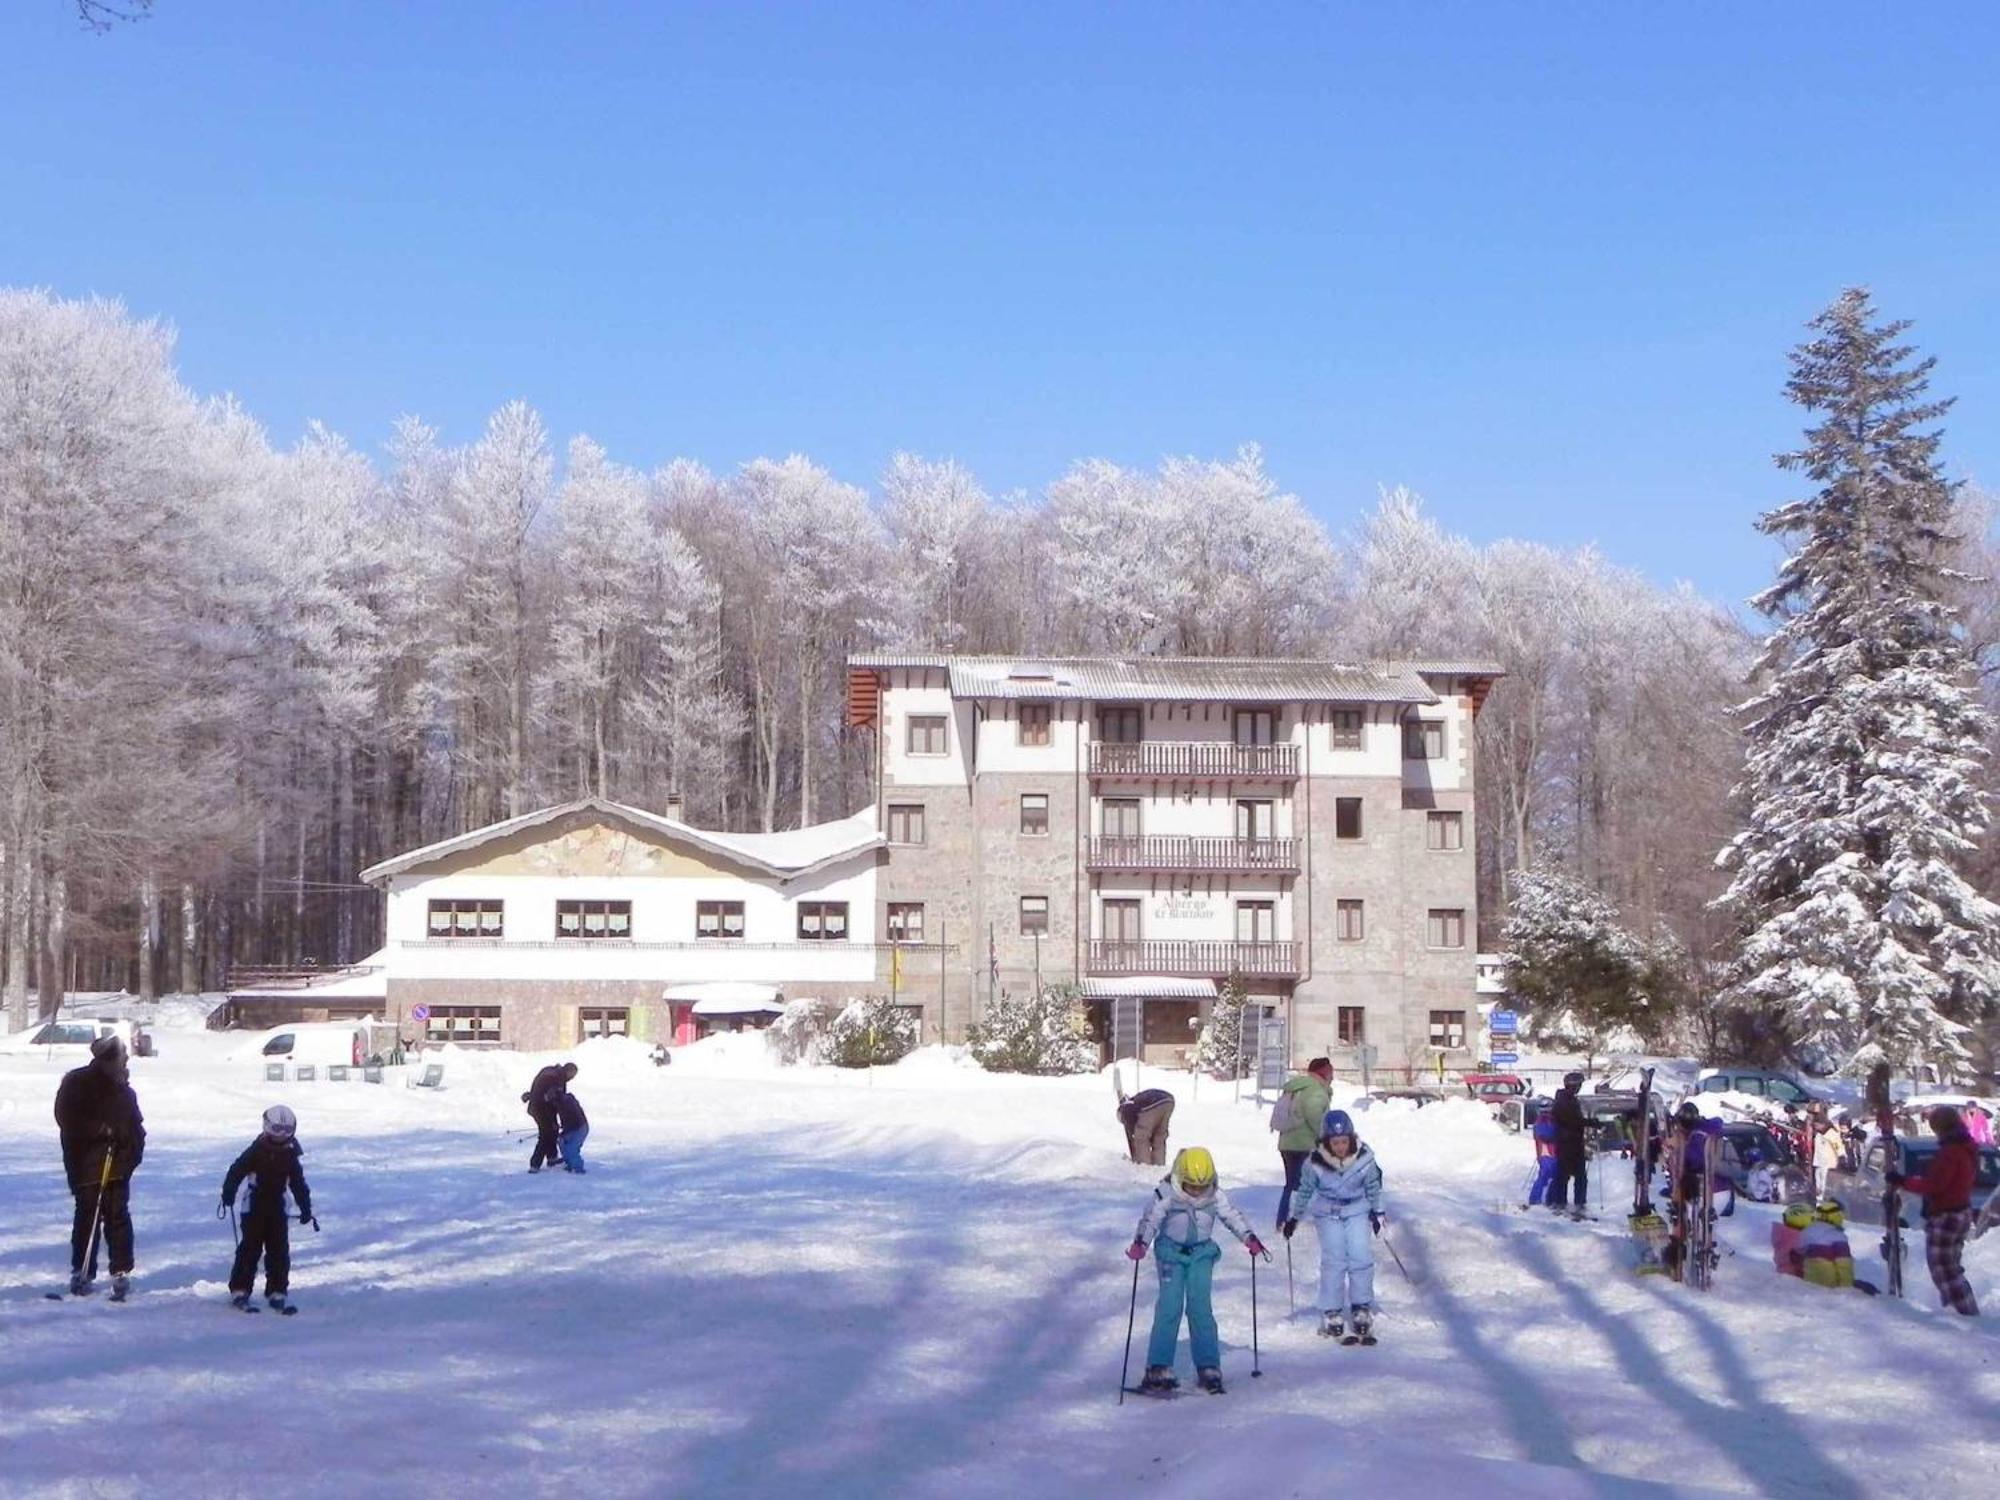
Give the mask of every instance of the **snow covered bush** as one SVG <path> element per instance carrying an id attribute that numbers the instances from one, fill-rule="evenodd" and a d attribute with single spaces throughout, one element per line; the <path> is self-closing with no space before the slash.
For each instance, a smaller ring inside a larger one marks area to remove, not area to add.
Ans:
<path id="1" fill-rule="evenodd" d="M 1231 976 L 1222 987 L 1211 1007 L 1207 1022 L 1200 1032 L 1194 1058 L 1194 1068 L 1218 1077 L 1236 1079 L 1247 1075 L 1246 1045 L 1243 1030 L 1247 1014 L 1246 992 L 1239 977 Z"/>
<path id="2" fill-rule="evenodd" d="M 1512 876 L 1512 901 L 1504 931 L 1510 991 L 1531 1020 L 1533 1035 L 1544 1045 L 1566 1047 L 1594 1057 L 1615 1044 L 1650 1043 L 1672 1017 L 1682 950 L 1671 937 L 1647 943 L 1622 925 L 1617 909 L 1599 893 L 1561 871 L 1536 868 Z"/>
<path id="3" fill-rule="evenodd" d="M 1046 986 L 1039 995 L 1016 997 L 1005 992 L 968 1031 L 968 1045 L 975 1059 L 988 1071 L 1043 1075 L 1072 1074 L 1093 1071 L 1098 1065 L 1098 1046 L 1089 1033 L 1087 1016 L 1078 991 L 1074 986 Z"/>
<path id="4" fill-rule="evenodd" d="M 816 1065 L 824 1062 L 828 1032 L 842 1011 L 834 1002 L 822 999 L 802 999 L 788 1003 L 781 1017 L 767 1030 L 767 1043 L 776 1060 L 783 1065 Z"/>
<path id="5" fill-rule="evenodd" d="M 920 1024 L 916 1009 L 898 1005 L 885 996 L 871 996 L 848 1003 L 827 1027 L 822 1043 L 822 1060 L 834 1066 L 856 1068 L 895 1063 L 917 1046 Z"/>

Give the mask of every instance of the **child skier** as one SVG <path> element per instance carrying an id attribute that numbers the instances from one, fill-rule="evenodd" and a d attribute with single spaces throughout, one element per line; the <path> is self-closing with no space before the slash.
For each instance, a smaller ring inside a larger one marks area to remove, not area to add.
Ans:
<path id="1" fill-rule="evenodd" d="M 1373 1343 L 1372 1326 L 1373 1270 L 1372 1235 L 1379 1234 L 1385 1221 L 1381 1203 L 1382 1174 L 1371 1151 L 1358 1140 L 1349 1114 L 1336 1108 L 1324 1116 L 1319 1145 L 1305 1163 L 1293 1202 L 1293 1214 L 1281 1231 L 1290 1240 L 1301 1217 L 1311 1216 L 1319 1239 L 1321 1334 L 1348 1343 Z M 1343 1329 L 1343 1308 L 1348 1315 L 1351 1332 Z"/>
<path id="2" fill-rule="evenodd" d="M 1554 1180 L 1557 1166 L 1556 1153 L 1557 1148 L 1555 1123 L 1550 1111 L 1544 1110 L 1539 1113 L 1532 1128 L 1536 1162 L 1535 1174 L 1526 1207 L 1540 1206 L 1544 1203 Z"/>
<path id="3" fill-rule="evenodd" d="M 221 1191 L 222 1207 L 234 1208 L 238 1188 L 248 1175 L 251 1185 L 248 1203 L 240 1217 L 240 1239 L 229 1282 L 232 1305 L 249 1312 L 259 1257 L 264 1259 L 266 1301 L 275 1310 L 288 1313 L 289 1244 L 286 1193 L 289 1187 L 301 1224 L 312 1221 L 310 1191 L 302 1172 L 302 1150 L 295 1138 L 297 1121 L 292 1110 L 280 1104 L 264 1111 L 262 1131 L 228 1169 Z"/>
<path id="4" fill-rule="evenodd" d="M 1184 1306 L 1191 1350 L 1202 1390 L 1222 1394 L 1218 1330 L 1211 1303 L 1211 1275 L 1221 1252 L 1212 1231 L 1218 1217 L 1252 1255 L 1269 1255 L 1240 1212 L 1220 1190 L 1211 1154 L 1202 1147 L 1179 1150 L 1167 1175 L 1157 1186 L 1126 1253 L 1135 1262 L 1142 1261 L 1151 1242 L 1159 1278 L 1154 1320 L 1148 1346 L 1147 1366 L 1139 1391 L 1164 1395 L 1177 1385 L 1172 1369 Z"/>
<path id="5" fill-rule="evenodd" d="M 582 1156 L 582 1147 L 589 1134 L 589 1125 L 581 1105 L 572 1091 L 566 1089 L 555 1096 L 554 1103 L 559 1131 L 559 1149 L 566 1171 L 582 1175 L 586 1170 Z"/>

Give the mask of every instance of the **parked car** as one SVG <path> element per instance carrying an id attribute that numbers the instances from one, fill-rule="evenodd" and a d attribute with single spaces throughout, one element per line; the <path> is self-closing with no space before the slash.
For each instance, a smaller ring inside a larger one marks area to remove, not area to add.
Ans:
<path id="1" fill-rule="evenodd" d="M 275 1062 L 363 1066 L 369 1054 L 370 1025 L 362 1022 L 293 1023 L 258 1034 L 228 1054 L 231 1061 Z"/>
<path id="2" fill-rule="evenodd" d="M 1884 1167 L 1885 1145 L 1880 1139 L 1870 1142 L 1857 1169 L 1835 1168 L 1828 1174 L 1830 1192 L 1841 1200 L 1847 1218 L 1870 1224 L 1883 1224 Z M 1978 1170 L 1972 1195 L 1972 1207 L 1977 1215 L 2000 1190 L 2000 1148 L 1986 1147 L 1979 1149 Z M 1926 1172 L 1939 1147 L 1935 1137 L 1898 1136 L 1904 1175 L 1917 1176 Z M 1906 1227 L 1921 1226 L 1921 1201 L 1906 1192 L 1901 1201 L 1900 1218 Z"/>
<path id="3" fill-rule="evenodd" d="M 1515 1074 L 1503 1073 L 1467 1073 L 1462 1077 L 1472 1097 L 1488 1102 L 1495 1100 L 1526 1095 L 1530 1091 L 1526 1080 Z"/>
<path id="4" fill-rule="evenodd" d="M 1792 1076 L 1774 1071 L 1746 1068 L 1704 1069 L 1696 1085 L 1696 1093 L 1737 1093 L 1768 1098 L 1776 1104 L 1802 1107 L 1831 1097 L 1826 1091 L 1809 1088 Z"/>
<path id="5" fill-rule="evenodd" d="M 48 1056 L 87 1055 L 89 1046 L 101 1036 L 118 1036 L 133 1056 L 148 1058 L 156 1054 L 151 1035 L 138 1022 L 112 1018 L 66 1018 L 52 1020 L 0 1039 L 0 1052 L 13 1055 L 40 1053 Z"/>

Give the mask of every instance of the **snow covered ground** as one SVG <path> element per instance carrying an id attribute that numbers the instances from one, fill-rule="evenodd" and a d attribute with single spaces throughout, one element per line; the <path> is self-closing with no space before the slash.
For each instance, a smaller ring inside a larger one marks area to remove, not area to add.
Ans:
<path id="1" fill-rule="evenodd" d="M 593 1120 L 589 1176 L 526 1175 L 520 1095 L 536 1059 L 454 1054 L 443 1093 L 357 1083 L 264 1084 L 260 1067 L 223 1062 L 230 1038 L 179 1030 L 133 1071 L 152 1137 L 134 1192 L 140 1288 L 128 1306 L 43 1300 L 65 1273 L 68 1212 L 48 1109 L 63 1062 L 0 1058 L 0 1494 L 772 1496 L 1307 1496 L 1367 1485 L 1383 1493 L 1565 1496 L 1724 1493 L 1839 1497 L 1978 1494 L 2000 1459 L 2000 1337 L 1994 1322 L 1940 1314 L 1917 1259 L 1909 1303 L 1813 1289 L 1769 1270 L 1768 1211 L 1748 1204 L 1724 1230 L 1732 1250 L 1712 1295 L 1630 1275 L 1622 1219 L 1630 1170 L 1607 1170 L 1603 1223 L 1561 1224 L 1515 1212 L 1530 1150 L 1470 1104 L 1374 1108 L 1359 1118 L 1387 1173 L 1392 1237 L 1416 1285 L 1380 1257 L 1381 1347 L 1330 1347 L 1311 1330 L 1311 1231 L 1295 1242 L 1300 1314 L 1288 1320 L 1284 1252 L 1258 1275 L 1264 1378 L 1251 1379 L 1250 1266 L 1232 1247 L 1216 1277 L 1230 1394 L 1114 1404 L 1132 1280 L 1121 1252 L 1154 1174 L 1124 1161 L 1105 1080 L 990 1077 L 934 1051 L 873 1075 L 766 1067 L 759 1038 L 721 1038 L 655 1070 L 631 1043 L 585 1046 L 576 1088 Z M 221 1175 L 269 1102 L 296 1108 L 323 1233 L 294 1228 L 296 1319 L 236 1315 L 224 1302 L 230 1229 L 214 1217 Z M 1215 1149 L 1229 1190 L 1262 1229 L 1274 1213 L 1279 1164 L 1261 1111 L 1222 1085 L 1148 1073 L 1181 1096 L 1172 1139 Z M 1970 1257 L 1980 1300 L 2000 1315 L 2000 1235 Z M 1142 1345 L 1151 1275 L 1139 1282 Z"/>

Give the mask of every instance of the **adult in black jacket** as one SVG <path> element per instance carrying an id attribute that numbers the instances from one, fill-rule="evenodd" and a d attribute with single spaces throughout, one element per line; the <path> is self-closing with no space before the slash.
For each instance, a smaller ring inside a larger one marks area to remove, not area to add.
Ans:
<path id="1" fill-rule="evenodd" d="M 96 1276 L 95 1228 L 101 1224 L 115 1296 L 124 1297 L 134 1262 L 134 1236 L 129 1204 L 130 1177 L 143 1158 L 146 1136 L 137 1097 L 129 1083 L 128 1060 L 121 1040 L 109 1035 L 91 1043 L 91 1062 L 64 1075 L 53 1103 L 68 1184 L 74 1198 L 70 1292 L 81 1296 Z"/>
<path id="2" fill-rule="evenodd" d="M 296 1118 L 290 1109 L 280 1104 L 265 1111 L 262 1131 L 228 1169 L 222 1187 L 222 1203 L 233 1206 L 239 1189 L 246 1177 L 250 1180 L 250 1195 L 239 1221 L 240 1238 L 229 1281 L 232 1300 L 239 1308 L 248 1305 L 260 1256 L 264 1259 L 266 1296 L 273 1308 L 284 1309 L 289 1285 L 289 1217 L 285 1201 L 288 1188 L 302 1224 L 312 1219 L 310 1190 L 302 1172 L 302 1149 L 296 1139 Z"/>
<path id="3" fill-rule="evenodd" d="M 1588 1192 L 1586 1133 L 1587 1122 L 1581 1107 L 1579 1095 L 1584 1078 L 1580 1072 L 1566 1074 L 1561 1088 L 1554 1097 L 1551 1111 L 1555 1129 L 1556 1169 L 1546 1202 L 1554 1212 L 1569 1211 L 1569 1183 L 1575 1183 L 1575 1211 L 1580 1214 L 1586 1209 Z"/>
<path id="4" fill-rule="evenodd" d="M 559 1158 L 558 1141 L 558 1099 L 567 1089 L 568 1082 L 577 1075 L 576 1063 L 550 1064 L 537 1072 L 529 1089 L 522 1097 L 529 1115 L 536 1123 L 538 1134 L 528 1167 L 529 1172 L 539 1172 L 545 1164 L 554 1165 Z"/>

